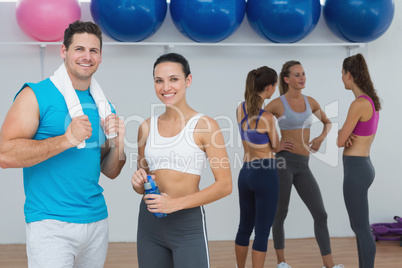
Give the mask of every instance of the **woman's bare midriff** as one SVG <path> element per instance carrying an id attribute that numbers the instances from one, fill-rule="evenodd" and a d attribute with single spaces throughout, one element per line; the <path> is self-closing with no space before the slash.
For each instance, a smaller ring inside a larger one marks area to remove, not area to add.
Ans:
<path id="1" fill-rule="evenodd" d="M 196 175 L 187 173 L 180 172 L 175 170 L 165 169 L 160 169 L 150 173 L 151 175 L 155 175 L 155 181 L 161 192 L 167 194 L 173 198 L 178 198 L 186 196 L 194 193 L 200 191 L 199 187 L 200 179 L 200 175 Z"/>
<path id="2" fill-rule="evenodd" d="M 243 160 L 244 162 L 248 162 L 259 159 L 270 158 L 275 158 L 274 152 L 271 148 L 271 146 L 267 146 L 267 144 L 260 145 L 258 144 L 249 143 L 245 141 L 242 141 L 244 150 L 244 155 Z"/>
<path id="3" fill-rule="evenodd" d="M 310 153 L 309 147 L 310 137 L 310 129 L 295 129 L 291 130 L 281 130 L 281 141 L 290 141 L 294 144 L 294 149 L 289 152 L 300 155 L 308 156 Z"/>
<path id="4" fill-rule="evenodd" d="M 374 135 L 368 136 L 356 136 L 356 138 L 352 141 L 352 145 L 344 148 L 343 154 L 349 156 L 361 156 L 366 157 L 370 155 L 370 151 L 371 145 L 374 139 L 375 133 Z"/>

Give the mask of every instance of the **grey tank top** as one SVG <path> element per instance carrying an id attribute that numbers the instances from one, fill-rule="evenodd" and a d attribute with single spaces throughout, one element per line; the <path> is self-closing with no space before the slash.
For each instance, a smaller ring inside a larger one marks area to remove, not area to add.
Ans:
<path id="1" fill-rule="evenodd" d="M 305 101 L 306 107 L 306 108 L 304 112 L 294 112 L 288 103 L 285 96 L 281 94 L 280 99 L 282 102 L 284 109 L 284 113 L 282 116 L 278 118 L 278 123 L 281 130 L 288 130 L 299 129 L 310 128 L 313 120 L 312 114 L 312 110 L 309 104 L 307 97 L 303 95 Z"/>

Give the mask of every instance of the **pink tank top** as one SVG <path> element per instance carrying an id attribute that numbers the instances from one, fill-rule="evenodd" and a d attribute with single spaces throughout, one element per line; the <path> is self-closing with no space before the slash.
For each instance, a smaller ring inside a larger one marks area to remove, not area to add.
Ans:
<path id="1" fill-rule="evenodd" d="M 375 107 L 373 102 L 371 98 L 367 96 L 363 95 L 362 95 L 358 97 L 360 98 L 361 97 L 366 99 L 370 101 L 371 105 L 372 105 L 373 113 L 372 117 L 367 121 L 366 122 L 358 121 L 352 133 L 360 136 L 368 136 L 372 135 L 376 133 L 379 120 L 379 112 L 375 110 Z"/>

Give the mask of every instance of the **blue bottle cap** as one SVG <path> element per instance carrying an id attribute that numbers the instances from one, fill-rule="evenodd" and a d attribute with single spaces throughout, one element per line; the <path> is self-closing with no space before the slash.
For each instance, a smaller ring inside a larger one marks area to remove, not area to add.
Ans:
<path id="1" fill-rule="evenodd" d="M 144 189 L 147 190 L 152 190 L 152 186 L 150 182 L 145 182 L 144 185 Z"/>
<path id="2" fill-rule="evenodd" d="M 157 187 L 156 183 L 155 182 L 151 176 L 149 175 L 147 175 L 148 182 L 146 183 L 144 183 L 144 187 L 146 190 L 147 188 L 145 188 L 146 187 L 145 185 L 145 184 L 149 184 L 149 186 L 146 186 L 149 187 L 148 189 L 153 189 L 154 191 Z"/>

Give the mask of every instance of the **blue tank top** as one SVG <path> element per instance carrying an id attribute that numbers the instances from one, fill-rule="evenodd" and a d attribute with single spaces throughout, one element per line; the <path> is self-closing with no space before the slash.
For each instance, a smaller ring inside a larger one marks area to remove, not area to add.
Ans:
<path id="1" fill-rule="evenodd" d="M 305 128 L 309 129 L 313 121 L 312 110 L 309 104 L 307 97 L 303 95 L 305 102 L 306 108 L 304 112 L 297 112 L 293 111 L 287 101 L 285 96 L 281 94 L 280 99 L 282 102 L 284 110 L 284 114 L 278 118 L 278 124 L 281 130 L 306 129 Z"/>
<path id="2" fill-rule="evenodd" d="M 26 198 L 24 208 L 26 222 L 32 222 L 47 219 L 51 219 L 74 223 L 90 223 L 107 218 L 108 214 L 106 204 L 102 193 L 104 189 L 99 185 L 101 153 L 100 146 L 104 143 L 106 138 L 100 125 L 100 119 L 97 108 L 91 95 L 88 91 L 76 91 L 82 105 L 84 114 L 88 116 L 92 126 L 92 135 L 86 142 L 86 147 L 82 149 L 71 148 L 36 165 L 23 169 L 25 194 Z M 33 139 L 40 140 L 64 134 L 71 121 L 64 98 L 50 80 L 46 79 L 38 83 L 26 83 L 17 94 L 28 85 L 33 90 L 39 106 L 40 118 L 38 129 Z"/>
<path id="3" fill-rule="evenodd" d="M 244 101 L 242 106 L 245 115 L 244 117 L 238 125 L 240 134 L 242 140 L 252 143 L 257 144 L 267 144 L 270 142 L 269 137 L 267 132 L 263 133 L 261 133 L 257 131 L 257 127 L 259 120 L 261 116 L 265 110 L 261 109 L 259 113 L 256 120 L 256 127 L 253 129 L 250 128 L 248 121 L 248 115 L 245 108 L 245 103 Z M 243 130 L 242 126 L 245 120 L 247 125 L 247 130 Z"/>

